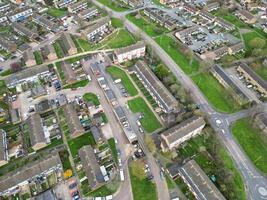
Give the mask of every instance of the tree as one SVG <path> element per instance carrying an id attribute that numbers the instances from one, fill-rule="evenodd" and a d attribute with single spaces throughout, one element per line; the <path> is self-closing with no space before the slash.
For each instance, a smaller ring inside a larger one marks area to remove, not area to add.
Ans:
<path id="1" fill-rule="evenodd" d="M 259 37 L 256 37 L 252 39 L 249 43 L 249 44 L 252 48 L 261 49 L 265 46 L 265 40 Z"/>
<path id="2" fill-rule="evenodd" d="M 168 76 L 169 75 L 169 71 L 167 67 L 166 68 L 163 64 L 159 64 L 156 68 L 155 72 L 157 76 L 160 80 L 163 80 L 163 78 Z"/>
<path id="3" fill-rule="evenodd" d="M 163 78 L 164 85 L 165 83 L 168 87 L 169 86 L 175 83 L 176 82 L 176 78 L 171 74 L 167 75 L 169 76 Z"/>
<path id="4" fill-rule="evenodd" d="M 10 65 L 12 72 L 17 72 L 22 70 L 21 64 L 17 62 L 13 63 Z"/>
<path id="5" fill-rule="evenodd" d="M 144 163 L 140 160 L 135 160 L 137 161 L 133 161 L 133 163 L 131 165 L 131 171 L 133 175 L 134 176 L 138 178 L 139 180 L 143 180 L 145 178 Z"/>
<path id="6" fill-rule="evenodd" d="M 178 94 L 178 92 L 180 88 L 180 86 L 176 83 L 170 86 L 170 91 L 173 92 L 171 93 L 175 95 L 177 92 Z"/>
<path id="7" fill-rule="evenodd" d="M 144 139 L 149 151 L 153 154 L 157 153 L 156 152 L 156 146 L 152 137 L 148 135 L 145 135 Z"/>

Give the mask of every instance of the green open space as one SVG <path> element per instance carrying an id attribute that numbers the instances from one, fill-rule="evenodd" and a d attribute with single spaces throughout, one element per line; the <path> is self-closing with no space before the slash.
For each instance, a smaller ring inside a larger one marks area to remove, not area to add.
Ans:
<path id="1" fill-rule="evenodd" d="M 79 149 L 86 145 L 95 145 L 95 142 L 93 137 L 91 133 L 92 132 L 87 132 L 82 135 L 76 138 L 71 138 L 73 139 L 68 140 L 68 143 L 72 156 L 75 157 L 79 154 L 78 153 Z"/>
<path id="2" fill-rule="evenodd" d="M 220 143 L 218 139 L 211 128 L 207 127 L 204 131 L 205 133 L 188 141 L 185 146 L 179 148 L 177 153 L 181 159 L 186 159 L 194 157 L 194 160 L 199 164 L 201 168 L 210 178 L 213 177 L 215 178 L 215 184 L 225 197 L 227 199 L 246 200 L 246 194 L 243 181 L 239 172 L 235 166 L 231 158 L 225 149 Z"/>
<path id="3" fill-rule="evenodd" d="M 143 116 L 140 121 L 142 125 L 146 132 L 151 133 L 156 130 L 162 127 L 160 123 L 156 117 L 142 97 L 138 97 L 136 98 L 128 101 L 128 103 L 129 107 L 133 113 L 139 113 L 143 114 Z"/>
<path id="4" fill-rule="evenodd" d="M 122 12 L 128 10 L 128 9 L 122 1 L 116 0 L 118 1 L 104 0 L 97 0 L 101 3 L 106 6 L 115 11 Z"/>
<path id="5" fill-rule="evenodd" d="M 233 134 L 237 140 L 256 167 L 260 170 L 266 175 L 267 175 L 267 164 L 266 166 L 267 160 L 267 137 L 258 128 L 254 127 L 253 122 L 252 124 L 252 119 L 248 118 L 244 118 L 239 120 L 233 124 L 232 131 Z"/>
<path id="6" fill-rule="evenodd" d="M 187 74 L 191 74 L 198 71 L 200 66 L 199 67 L 199 62 L 193 58 L 192 59 L 191 63 L 190 60 L 191 59 L 188 59 L 186 55 L 184 55 L 180 49 L 181 49 L 178 45 L 176 41 L 170 37 L 166 35 L 162 35 L 162 36 L 156 38 L 155 40 L 169 55 L 183 71 Z"/>
<path id="7" fill-rule="evenodd" d="M 0 95 L 4 94 L 5 92 L 6 94 L 7 88 L 4 80 L 0 80 Z"/>
<path id="8" fill-rule="evenodd" d="M 116 18 L 112 18 L 111 21 L 113 27 L 118 28 L 123 28 L 123 23 L 120 19 Z"/>
<path id="9" fill-rule="evenodd" d="M 100 43 L 103 47 L 112 49 L 114 48 L 118 48 L 128 46 L 133 44 L 137 42 L 136 41 L 132 34 L 127 31 L 128 30 L 122 29 L 120 29 L 116 31 L 109 36 Z"/>
<path id="10" fill-rule="evenodd" d="M 86 93 L 83 95 L 83 99 L 88 102 L 91 102 L 89 101 L 94 102 L 92 103 L 96 106 L 99 106 L 100 104 L 99 100 L 97 96 L 98 95 L 96 95 L 93 93 L 92 93 L 88 92 L 90 93 Z"/>
<path id="11" fill-rule="evenodd" d="M 65 76 L 61 66 L 61 62 L 56 62 L 58 63 L 55 63 L 57 71 L 62 82 L 64 83 L 65 81 Z"/>
<path id="12" fill-rule="evenodd" d="M 88 41 L 80 38 L 77 38 L 76 41 L 77 43 L 83 51 L 88 51 L 92 49 L 93 47 Z"/>
<path id="13" fill-rule="evenodd" d="M 137 26 L 149 35 L 149 36 L 154 37 L 158 36 L 168 31 L 166 28 L 162 27 L 161 26 L 154 23 L 151 20 L 147 19 L 141 14 L 142 12 L 139 14 L 135 14 L 137 15 L 131 14 L 127 15 L 126 18 Z"/>
<path id="14" fill-rule="evenodd" d="M 112 76 L 113 80 L 120 79 L 121 79 L 121 81 L 124 86 L 128 92 L 131 96 L 136 96 L 138 93 L 137 89 L 135 87 L 128 76 L 125 71 L 124 71 L 118 67 L 114 66 L 109 66 L 111 67 L 106 68 L 107 72 Z"/>
<path id="15" fill-rule="evenodd" d="M 82 87 L 85 87 L 89 82 L 89 80 L 87 79 L 85 79 L 71 84 L 66 85 L 62 88 L 67 89 L 74 89 Z"/>
<path id="16" fill-rule="evenodd" d="M 241 108 L 240 107 L 237 103 L 231 96 L 230 92 L 223 88 L 223 87 L 211 74 L 205 73 L 200 73 L 200 74 L 193 76 L 192 79 L 195 83 L 200 89 L 207 98 L 210 103 L 218 110 L 220 111 L 229 113 L 237 111 Z"/>
<path id="17" fill-rule="evenodd" d="M 33 52 L 36 62 L 36 64 L 39 65 L 43 63 L 43 59 L 40 51 L 35 51 Z"/>
<path id="18" fill-rule="evenodd" d="M 58 58 L 63 58 L 64 57 L 64 53 L 60 45 L 59 41 L 55 41 L 55 43 L 53 43 L 53 46 L 57 55 Z"/>
<path id="19" fill-rule="evenodd" d="M 7 76 L 13 73 L 12 68 L 11 70 L 10 68 L 0 73 L 0 76 Z"/>
<path id="20" fill-rule="evenodd" d="M 59 9 L 52 7 L 54 8 L 50 8 L 47 10 L 47 14 L 57 18 L 60 18 L 66 16 L 68 13 L 67 9 Z"/>
<path id="21" fill-rule="evenodd" d="M 118 154 L 116 146 L 115 139 L 114 138 L 110 138 L 109 140 L 108 138 L 108 143 L 110 147 L 113 157 L 117 163 L 118 161 Z"/>
<path id="22" fill-rule="evenodd" d="M 133 195 L 134 200 L 156 200 L 157 198 L 157 196 L 156 187 L 154 183 L 146 179 L 141 180 L 133 175 L 131 165 L 130 167 L 130 173 L 131 183 Z"/>

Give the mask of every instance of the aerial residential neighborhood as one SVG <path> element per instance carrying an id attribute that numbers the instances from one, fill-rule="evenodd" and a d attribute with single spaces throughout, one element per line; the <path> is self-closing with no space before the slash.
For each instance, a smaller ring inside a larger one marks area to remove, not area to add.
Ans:
<path id="1" fill-rule="evenodd" d="M 267 200 L 267 14 L 267 0 L 69 0 L 47 1 L 1 0 L 0 5 L 0 200 Z"/>

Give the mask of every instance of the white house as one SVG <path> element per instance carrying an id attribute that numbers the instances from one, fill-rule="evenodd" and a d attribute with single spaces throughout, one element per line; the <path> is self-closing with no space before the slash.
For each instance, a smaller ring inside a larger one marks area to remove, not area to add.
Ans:
<path id="1" fill-rule="evenodd" d="M 137 58 L 143 57 L 145 54 L 146 47 L 144 42 L 142 41 L 140 41 L 135 44 L 130 46 L 117 49 L 114 52 L 114 62 L 117 63 L 122 63 L 127 61 L 130 60 Z"/>

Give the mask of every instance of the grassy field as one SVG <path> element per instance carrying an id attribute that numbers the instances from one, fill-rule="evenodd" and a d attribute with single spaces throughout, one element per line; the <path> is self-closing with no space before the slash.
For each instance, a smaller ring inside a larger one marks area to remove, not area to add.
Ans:
<path id="1" fill-rule="evenodd" d="M 66 9 L 60 9 L 54 8 L 50 8 L 47 10 L 47 14 L 57 18 L 60 18 L 66 16 L 68 12 L 67 11 Z"/>
<path id="2" fill-rule="evenodd" d="M 131 96 L 136 96 L 138 93 L 137 89 L 135 87 L 131 81 L 126 73 L 127 72 L 125 72 L 121 69 L 120 68 L 115 66 L 111 66 L 106 69 L 108 73 L 112 76 L 113 80 L 120 79 L 121 79 L 122 83 L 128 92 Z"/>
<path id="3" fill-rule="evenodd" d="M 145 179 L 141 180 L 140 180 L 132 174 L 132 170 L 130 166 L 130 173 L 131 183 L 133 195 L 134 200 L 156 200 L 157 198 L 156 188 L 155 184 L 150 181 Z"/>
<path id="4" fill-rule="evenodd" d="M 263 78 L 266 82 L 267 80 L 267 68 L 261 64 L 258 64 L 254 67 L 250 65 L 251 68 L 260 76 L 262 77 L 260 78 Z"/>
<path id="5" fill-rule="evenodd" d="M 8 69 L 0 73 L 0 76 L 7 76 L 13 73 L 11 69 Z"/>
<path id="6" fill-rule="evenodd" d="M 4 94 L 5 92 L 6 94 L 7 88 L 5 82 L 6 81 L 0 80 L 0 95 Z"/>
<path id="7" fill-rule="evenodd" d="M 36 64 L 39 65 L 43 63 L 43 59 L 40 51 L 35 51 L 33 52 L 36 62 Z"/>
<path id="8" fill-rule="evenodd" d="M 263 135 L 259 129 L 253 127 L 251 120 L 252 122 L 252 120 L 248 118 L 245 118 L 238 121 L 233 125 L 232 130 L 233 134 L 238 141 L 239 143 L 247 154 L 258 169 L 262 171 L 266 176 L 267 174 L 267 164 L 266 166 L 267 160 L 267 137 Z"/>
<path id="9" fill-rule="evenodd" d="M 58 41 L 56 41 L 53 45 L 54 48 L 58 58 L 63 58 L 64 57 L 64 53 Z"/>
<path id="10" fill-rule="evenodd" d="M 105 40 L 105 42 L 101 45 L 105 45 L 105 48 L 118 48 L 128 46 L 133 44 L 137 42 L 136 41 L 134 37 L 128 31 L 124 29 L 121 29 L 114 33 L 108 38 L 110 38 L 109 40 Z"/>
<path id="11" fill-rule="evenodd" d="M 83 99 L 88 102 L 91 101 L 92 101 L 95 106 L 99 106 L 100 104 L 98 97 L 93 93 L 86 93 L 83 95 Z"/>
<path id="12" fill-rule="evenodd" d="M 55 63 L 56 67 L 56 68 L 61 80 L 63 83 L 64 85 L 65 80 L 65 76 L 63 71 L 61 67 L 61 62 L 57 62 Z"/>
<path id="13" fill-rule="evenodd" d="M 70 139 L 68 142 L 69 147 L 72 155 L 74 158 L 77 154 L 78 156 L 78 152 L 80 148 L 86 145 L 94 145 L 95 143 L 94 139 L 91 133 L 89 132 L 88 132 L 76 138 Z"/>
<path id="14" fill-rule="evenodd" d="M 115 139 L 114 138 L 110 138 L 109 140 L 108 138 L 108 143 L 110 147 L 113 157 L 117 163 L 118 161 L 118 153 L 116 147 Z"/>
<path id="15" fill-rule="evenodd" d="M 130 14 L 126 16 L 128 20 L 129 20 L 145 32 L 149 35 L 149 36 L 154 37 L 158 36 L 164 33 L 165 32 L 167 32 L 167 29 L 164 28 L 159 26 L 152 22 L 148 21 L 143 17 L 139 18 L 136 18 L 136 16 Z"/>
<path id="16" fill-rule="evenodd" d="M 205 135 L 201 135 L 188 141 L 186 146 L 182 147 L 178 150 L 178 155 L 183 159 L 193 157 L 200 166 L 205 173 L 210 177 L 214 175 L 216 179 L 215 183 L 218 188 L 223 194 L 227 199 L 244 200 L 246 199 L 246 195 L 244 185 L 241 176 L 239 172 L 235 166 L 231 158 L 224 148 L 220 143 L 212 131 L 208 133 L 205 133 Z"/>
<path id="17" fill-rule="evenodd" d="M 93 48 L 90 43 L 86 40 L 85 40 L 78 38 L 77 37 L 76 41 L 79 46 L 80 46 L 83 51 L 89 51 Z"/>
<path id="18" fill-rule="evenodd" d="M 66 85 L 62 88 L 67 89 L 73 89 L 77 88 L 84 87 L 89 83 L 89 80 L 87 79 L 85 79 L 71 84 Z"/>
<path id="19" fill-rule="evenodd" d="M 111 20 L 112 24 L 113 27 L 118 28 L 123 28 L 123 23 L 120 19 L 116 18 L 112 18 Z"/>
<path id="20" fill-rule="evenodd" d="M 194 76 L 192 78 L 195 83 L 200 89 L 207 98 L 210 103 L 218 110 L 220 111 L 229 113 L 234 112 L 239 110 L 240 108 L 233 98 L 230 97 L 230 95 L 226 95 L 226 91 L 220 83 L 211 75 L 207 73 L 207 74 L 202 73 Z"/>
<path id="21" fill-rule="evenodd" d="M 129 107 L 133 113 L 143 113 L 144 116 L 140 121 L 142 125 L 146 132 L 151 133 L 159 128 L 161 128 L 161 124 L 160 123 L 154 114 L 148 106 L 142 97 L 138 97 L 136 98 L 128 101 L 128 103 Z"/>
<path id="22" fill-rule="evenodd" d="M 187 74 L 191 74 L 198 71 L 199 69 L 199 62 L 195 60 L 193 60 L 190 64 L 190 60 L 179 50 L 179 48 L 174 40 L 168 36 L 164 35 L 161 36 L 156 38 L 155 40 L 169 55 L 176 63 L 178 65 L 179 65 L 182 70 Z"/>
<path id="23" fill-rule="evenodd" d="M 245 43 L 245 45 L 247 50 L 248 50 L 252 49 L 253 51 L 253 48 L 250 43 L 251 41 L 252 40 L 256 38 L 260 38 L 265 40 L 265 44 L 264 48 L 267 48 L 267 43 L 266 38 L 265 38 L 256 32 L 254 31 L 245 33 L 242 35 Z"/>
<path id="24" fill-rule="evenodd" d="M 125 4 L 119 1 L 102 0 L 98 0 L 99 2 L 105 5 L 111 9 L 115 11 L 122 12 L 127 10 L 129 9 L 125 6 L 123 5 Z"/>

